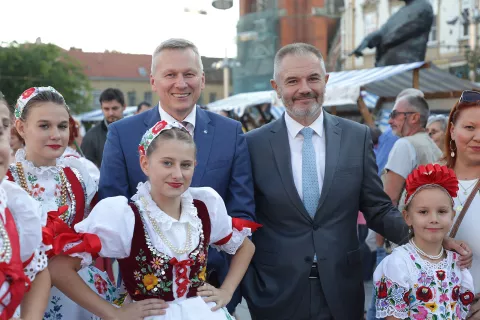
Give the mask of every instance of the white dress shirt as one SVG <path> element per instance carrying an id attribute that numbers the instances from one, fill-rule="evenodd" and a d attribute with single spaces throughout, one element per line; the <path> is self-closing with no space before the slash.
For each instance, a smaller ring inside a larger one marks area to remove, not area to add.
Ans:
<path id="1" fill-rule="evenodd" d="M 196 122 L 196 108 L 197 108 L 196 104 L 192 110 L 183 121 L 179 121 L 174 118 L 169 114 L 159 105 L 159 109 L 160 119 L 163 120 L 167 121 L 168 123 L 181 122 L 179 123 L 185 122 L 189 122 L 186 126 L 187 131 L 193 136 L 195 126 Z"/>
<path id="2" fill-rule="evenodd" d="M 285 119 L 288 135 L 291 157 L 292 170 L 294 183 L 301 200 L 303 201 L 302 178 L 302 152 L 304 137 L 300 132 L 304 127 L 303 125 L 297 122 L 287 113 L 285 113 Z M 323 119 L 323 109 L 319 116 L 309 127 L 313 129 L 315 133 L 312 138 L 315 151 L 317 175 L 319 184 L 319 189 L 320 195 L 322 191 L 325 168 L 325 152 L 326 146 Z"/>

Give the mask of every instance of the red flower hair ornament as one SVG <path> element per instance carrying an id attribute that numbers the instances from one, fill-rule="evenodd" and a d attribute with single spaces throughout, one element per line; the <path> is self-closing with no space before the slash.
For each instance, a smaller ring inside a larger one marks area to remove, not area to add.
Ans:
<path id="1" fill-rule="evenodd" d="M 458 180 L 453 170 L 445 166 L 442 166 L 438 164 L 429 164 L 420 166 L 411 172 L 406 181 L 406 194 L 405 204 L 408 205 L 411 201 L 416 193 L 428 187 L 439 187 L 449 195 L 453 205 L 453 198 L 455 198 L 459 189 Z"/>
<path id="2" fill-rule="evenodd" d="M 178 128 L 183 130 L 189 133 L 187 129 L 180 123 L 176 122 L 170 123 L 164 120 L 158 122 L 144 134 L 140 142 L 138 149 L 140 155 L 146 155 L 148 148 L 152 142 L 158 135 L 165 130 L 168 130 L 174 128 Z"/>

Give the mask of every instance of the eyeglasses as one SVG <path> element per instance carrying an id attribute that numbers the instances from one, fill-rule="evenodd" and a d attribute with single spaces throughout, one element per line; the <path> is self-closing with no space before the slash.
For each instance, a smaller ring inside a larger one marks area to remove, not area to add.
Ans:
<path id="1" fill-rule="evenodd" d="M 398 112 L 397 110 L 393 110 L 390 114 L 389 118 L 391 119 L 395 119 L 399 114 L 402 114 L 406 116 L 409 114 L 414 114 L 418 112 Z"/>
<path id="2" fill-rule="evenodd" d="M 466 91 L 463 91 L 459 101 L 461 103 L 475 103 L 480 104 L 480 92 L 468 90 L 464 90 Z"/>

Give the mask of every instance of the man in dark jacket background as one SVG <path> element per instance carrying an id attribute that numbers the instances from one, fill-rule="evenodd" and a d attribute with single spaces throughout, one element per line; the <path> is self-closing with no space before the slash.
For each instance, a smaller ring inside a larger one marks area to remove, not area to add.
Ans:
<path id="1" fill-rule="evenodd" d="M 103 154 L 104 146 L 106 141 L 108 129 L 108 125 L 123 118 L 123 113 L 126 107 L 125 103 L 124 94 L 119 89 L 109 88 L 102 92 L 99 99 L 104 117 L 103 121 L 96 125 L 87 132 L 82 141 L 81 148 L 86 158 L 94 163 L 98 167 L 100 168 Z"/>

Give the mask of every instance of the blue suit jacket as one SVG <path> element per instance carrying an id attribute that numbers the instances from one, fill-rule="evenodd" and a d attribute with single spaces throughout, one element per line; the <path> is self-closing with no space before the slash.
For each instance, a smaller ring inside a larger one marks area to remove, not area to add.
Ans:
<path id="1" fill-rule="evenodd" d="M 253 185 L 250 158 L 245 138 L 239 122 L 202 109 L 197 106 L 194 138 L 197 148 L 197 162 L 191 187 L 213 187 L 225 201 L 227 210 L 230 216 L 251 220 L 255 220 Z M 157 122 L 160 121 L 158 106 L 153 109 L 134 116 L 123 119 L 109 125 L 108 130 L 107 140 L 104 148 L 99 187 L 99 199 L 122 195 L 130 199 L 136 192 L 136 188 L 139 182 L 144 182 L 147 178 L 142 171 L 139 164 L 138 146 L 143 134 Z M 225 258 L 215 250 L 210 250 L 209 261 L 209 266 L 217 269 L 223 279 L 228 269 Z"/>

